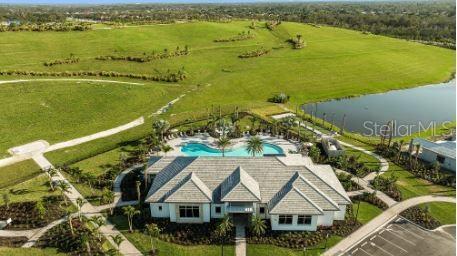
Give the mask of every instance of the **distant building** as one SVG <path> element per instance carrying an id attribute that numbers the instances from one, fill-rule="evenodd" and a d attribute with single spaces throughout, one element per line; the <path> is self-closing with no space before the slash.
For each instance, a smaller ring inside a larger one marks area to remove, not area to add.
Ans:
<path id="1" fill-rule="evenodd" d="M 344 154 L 344 149 L 338 141 L 338 140 L 335 139 L 331 137 L 325 136 L 326 137 L 322 137 L 321 143 L 322 141 L 322 146 L 328 157 L 336 157 L 340 156 Z"/>
<path id="2" fill-rule="evenodd" d="M 419 138 L 414 138 L 410 144 L 410 152 L 415 155 L 415 150 L 414 145 L 419 144 L 421 145 L 419 153 L 419 158 L 431 164 L 438 162 L 442 168 L 456 172 L 456 141 L 438 141 L 434 142 Z"/>
<path id="3" fill-rule="evenodd" d="M 347 206 L 351 202 L 330 165 L 316 165 L 300 155 L 301 161 L 287 157 L 179 157 L 154 157 L 150 159 L 146 173 L 154 177 L 153 183 L 146 198 L 146 202 L 150 204 L 151 216 L 157 218 L 168 218 L 171 222 L 186 223 L 197 223 L 208 222 L 212 219 L 221 218 L 226 215 L 250 218 L 253 214 L 269 220 L 273 230 L 300 230 L 315 231 L 318 226 L 332 226 L 335 220 L 344 220 Z"/>

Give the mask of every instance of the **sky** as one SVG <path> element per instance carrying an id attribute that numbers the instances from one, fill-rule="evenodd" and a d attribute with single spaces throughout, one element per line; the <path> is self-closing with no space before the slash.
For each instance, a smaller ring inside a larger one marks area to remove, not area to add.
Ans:
<path id="1" fill-rule="evenodd" d="M 0 4 L 65 4 L 123 4 L 130 3 L 128 4 L 143 3 L 230 3 L 251 2 L 249 3 L 258 2 L 306 2 L 325 1 L 323 0 L 0 0 Z"/>

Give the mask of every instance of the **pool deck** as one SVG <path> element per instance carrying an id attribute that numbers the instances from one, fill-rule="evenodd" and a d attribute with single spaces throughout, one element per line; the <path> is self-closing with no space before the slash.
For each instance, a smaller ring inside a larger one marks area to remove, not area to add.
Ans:
<path id="1" fill-rule="evenodd" d="M 201 143 L 217 149 L 217 144 L 216 146 L 217 139 L 212 137 L 207 134 L 197 134 L 193 136 L 180 137 L 169 140 L 167 144 L 171 146 L 173 150 L 166 153 L 167 156 L 185 156 L 185 154 L 181 151 L 181 147 L 188 143 Z M 289 141 L 281 138 L 276 137 L 272 137 L 268 135 L 257 135 L 264 143 L 268 143 L 273 144 L 280 147 L 283 151 L 286 156 L 291 155 L 291 154 L 296 155 L 296 153 L 290 153 L 293 152 L 297 152 L 298 148 L 298 143 Z M 233 139 L 231 141 L 231 148 L 235 148 L 243 146 L 251 136 L 247 135 L 241 138 Z M 160 151 L 160 155 L 164 155 L 164 153 Z"/>

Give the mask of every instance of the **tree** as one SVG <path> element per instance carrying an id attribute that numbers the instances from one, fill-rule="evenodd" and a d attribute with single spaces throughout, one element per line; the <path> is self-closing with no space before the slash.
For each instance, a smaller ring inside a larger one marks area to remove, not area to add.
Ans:
<path id="1" fill-rule="evenodd" d="M 164 153 L 164 155 L 165 155 L 172 150 L 174 149 L 170 146 L 171 145 L 165 144 L 163 145 L 162 145 L 161 149 Z"/>
<path id="2" fill-rule="evenodd" d="M 42 201 L 38 201 L 35 206 L 35 208 L 37 212 L 40 219 L 44 219 L 44 217 L 46 213 L 46 208 L 44 206 Z"/>
<path id="3" fill-rule="evenodd" d="M 6 206 L 6 209 L 9 209 L 10 199 L 9 192 L 7 192 L 3 194 L 3 200 Z"/>
<path id="4" fill-rule="evenodd" d="M 53 181 L 53 177 L 57 176 L 58 172 L 55 168 L 50 168 L 46 170 L 46 171 L 48 175 L 49 184 L 52 191 L 55 191 L 55 189 Z"/>
<path id="5" fill-rule="evenodd" d="M 117 251 L 119 251 L 121 243 L 125 240 L 120 234 L 115 235 L 117 236 L 110 235 L 111 238 L 116 245 L 117 247 Z"/>
<path id="6" fill-rule="evenodd" d="M 141 188 L 141 183 L 138 179 L 135 183 L 136 183 L 136 190 L 137 194 L 138 206 L 142 205 L 140 204 L 141 202 L 141 193 L 140 186 Z"/>
<path id="7" fill-rule="evenodd" d="M 259 236 L 263 235 L 266 231 L 266 227 L 267 229 L 265 222 L 260 216 L 254 215 L 253 214 L 251 221 L 250 228 L 253 234 L 257 235 L 255 236 Z"/>
<path id="8" fill-rule="evenodd" d="M 421 143 L 420 145 L 419 143 L 415 145 L 415 168 L 419 167 L 418 166 L 418 159 L 421 147 Z"/>
<path id="9" fill-rule="evenodd" d="M 309 153 L 309 156 L 314 160 L 312 161 L 318 162 L 320 158 L 321 154 L 321 152 L 319 148 L 315 146 L 312 146 L 309 150 L 308 155 Z"/>
<path id="10" fill-rule="evenodd" d="M 396 158 L 396 162 L 398 163 L 400 159 L 401 155 L 401 151 L 404 143 L 404 140 L 400 140 L 398 146 L 398 150 Z"/>
<path id="11" fill-rule="evenodd" d="M 82 220 L 81 209 L 82 207 L 85 203 L 84 199 L 80 197 L 76 199 L 76 204 L 78 208 L 78 217 L 80 221 Z"/>
<path id="12" fill-rule="evenodd" d="M 254 158 L 256 155 L 257 154 L 261 154 L 263 151 L 263 143 L 261 139 L 259 137 L 255 136 L 253 137 L 251 137 L 247 142 L 247 150 Z"/>
<path id="13" fill-rule="evenodd" d="M 161 230 L 158 226 L 158 225 L 154 223 L 149 223 L 151 224 L 146 224 L 146 228 L 145 231 L 150 238 L 151 248 L 151 252 L 154 253 L 155 253 L 155 249 L 153 245 L 153 238 L 157 238 L 160 234 Z"/>
<path id="14" fill-rule="evenodd" d="M 216 143 L 218 148 L 220 148 L 222 152 L 222 155 L 224 158 L 225 154 L 225 149 L 231 145 L 231 142 L 229 138 L 225 136 L 224 137 L 220 137 Z"/>
<path id="15" fill-rule="evenodd" d="M 91 238 L 89 232 L 85 231 L 87 232 L 82 232 L 80 236 L 80 242 L 82 246 L 86 245 L 86 251 L 89 256 L 91 256 L 91 251 L 90 242 Z"/>
<path id="16" fill-rule="evenodd" d="M 106 223 L 105 217 L 104 219 L 103 216 L 99 215 L 95 215 L 88 220 L 96 226 L 95 232 L 96 231 L 99 241 L 102 242 L 102 237 L 100 231 L 99 233 L 99 229 Z"/>
<path id="17" fill-rule="evenodd" d="M 115 196 L 114 192 L 106 188 L 103 190 L 102 197 L 102 201 L 106 202 L 106 203 L 110 204 L 110 213 L 112 216 L 113 212 L 113 208 L 114 206 L 112 205 L 114 201 L 115 197 Z"/>
<path id="18" fill-rule="evenodd" d="M 164 133 L 170 128 L 170 124 L 166 121 L 161 119 L 162 120 L 158 120 L 154 122 L 153 123 L 153 128 L 156 133 L 160 134 L 160 137 L 163 142 L 164 137 Z"/>
<path id="19" fill-rule="evenodd" d="M 133 232 L 133 217 L 136 215 L 140 214 L 140 211 L 135 208 L 134 207 L 129 205 L 122 208 L 124 213 L 124 215 L 126 215 L 128 222 L 129 228 L 129 232 Z"/>
<path id="20" fill-rule="evenodd" d="M 62 180 L 60 180 L 57 184 L 57 188 L 59 189 L 64 200 L 65 205 L 68 205 L 67 198 L 64 194 L 70 191 L 70 186 L 66 181 Z"/>
<path id="21" fill-rule="evenodd" d="M 232 228 L 233 228 L 233 224 L 229 216 L 227 215 L 226 214 L 219 224 L 216 229 L 216 235 L 220 238 L 221 242 L 221 249 L 222 255 L 224 254 L 223 245 L 224 245 L 224 241 L 228 233 L 231 232 Z"/>

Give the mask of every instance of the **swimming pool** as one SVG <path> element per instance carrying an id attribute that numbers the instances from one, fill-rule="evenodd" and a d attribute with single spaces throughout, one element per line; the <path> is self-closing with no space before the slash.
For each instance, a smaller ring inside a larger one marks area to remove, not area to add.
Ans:
<path id="1" fill-rule="evenodd" d="M 210 147 L 204 144 L 200 143 L 194 143 L 190 142 L 192 143 L 188 143 L 181 147 L 181 152 L 188 156 L 222 156 L 222 151 L 218 149 Z M 225 151 L 225 156 L 234 156 L 247 157 L 252 156 L 247 150 L 245 145 L 240 147 L 227 149 Z M 267 143 L 263 143 L 263 155 L 284 155 L 283 150 L 279 146 L 272 144 Z"/>

